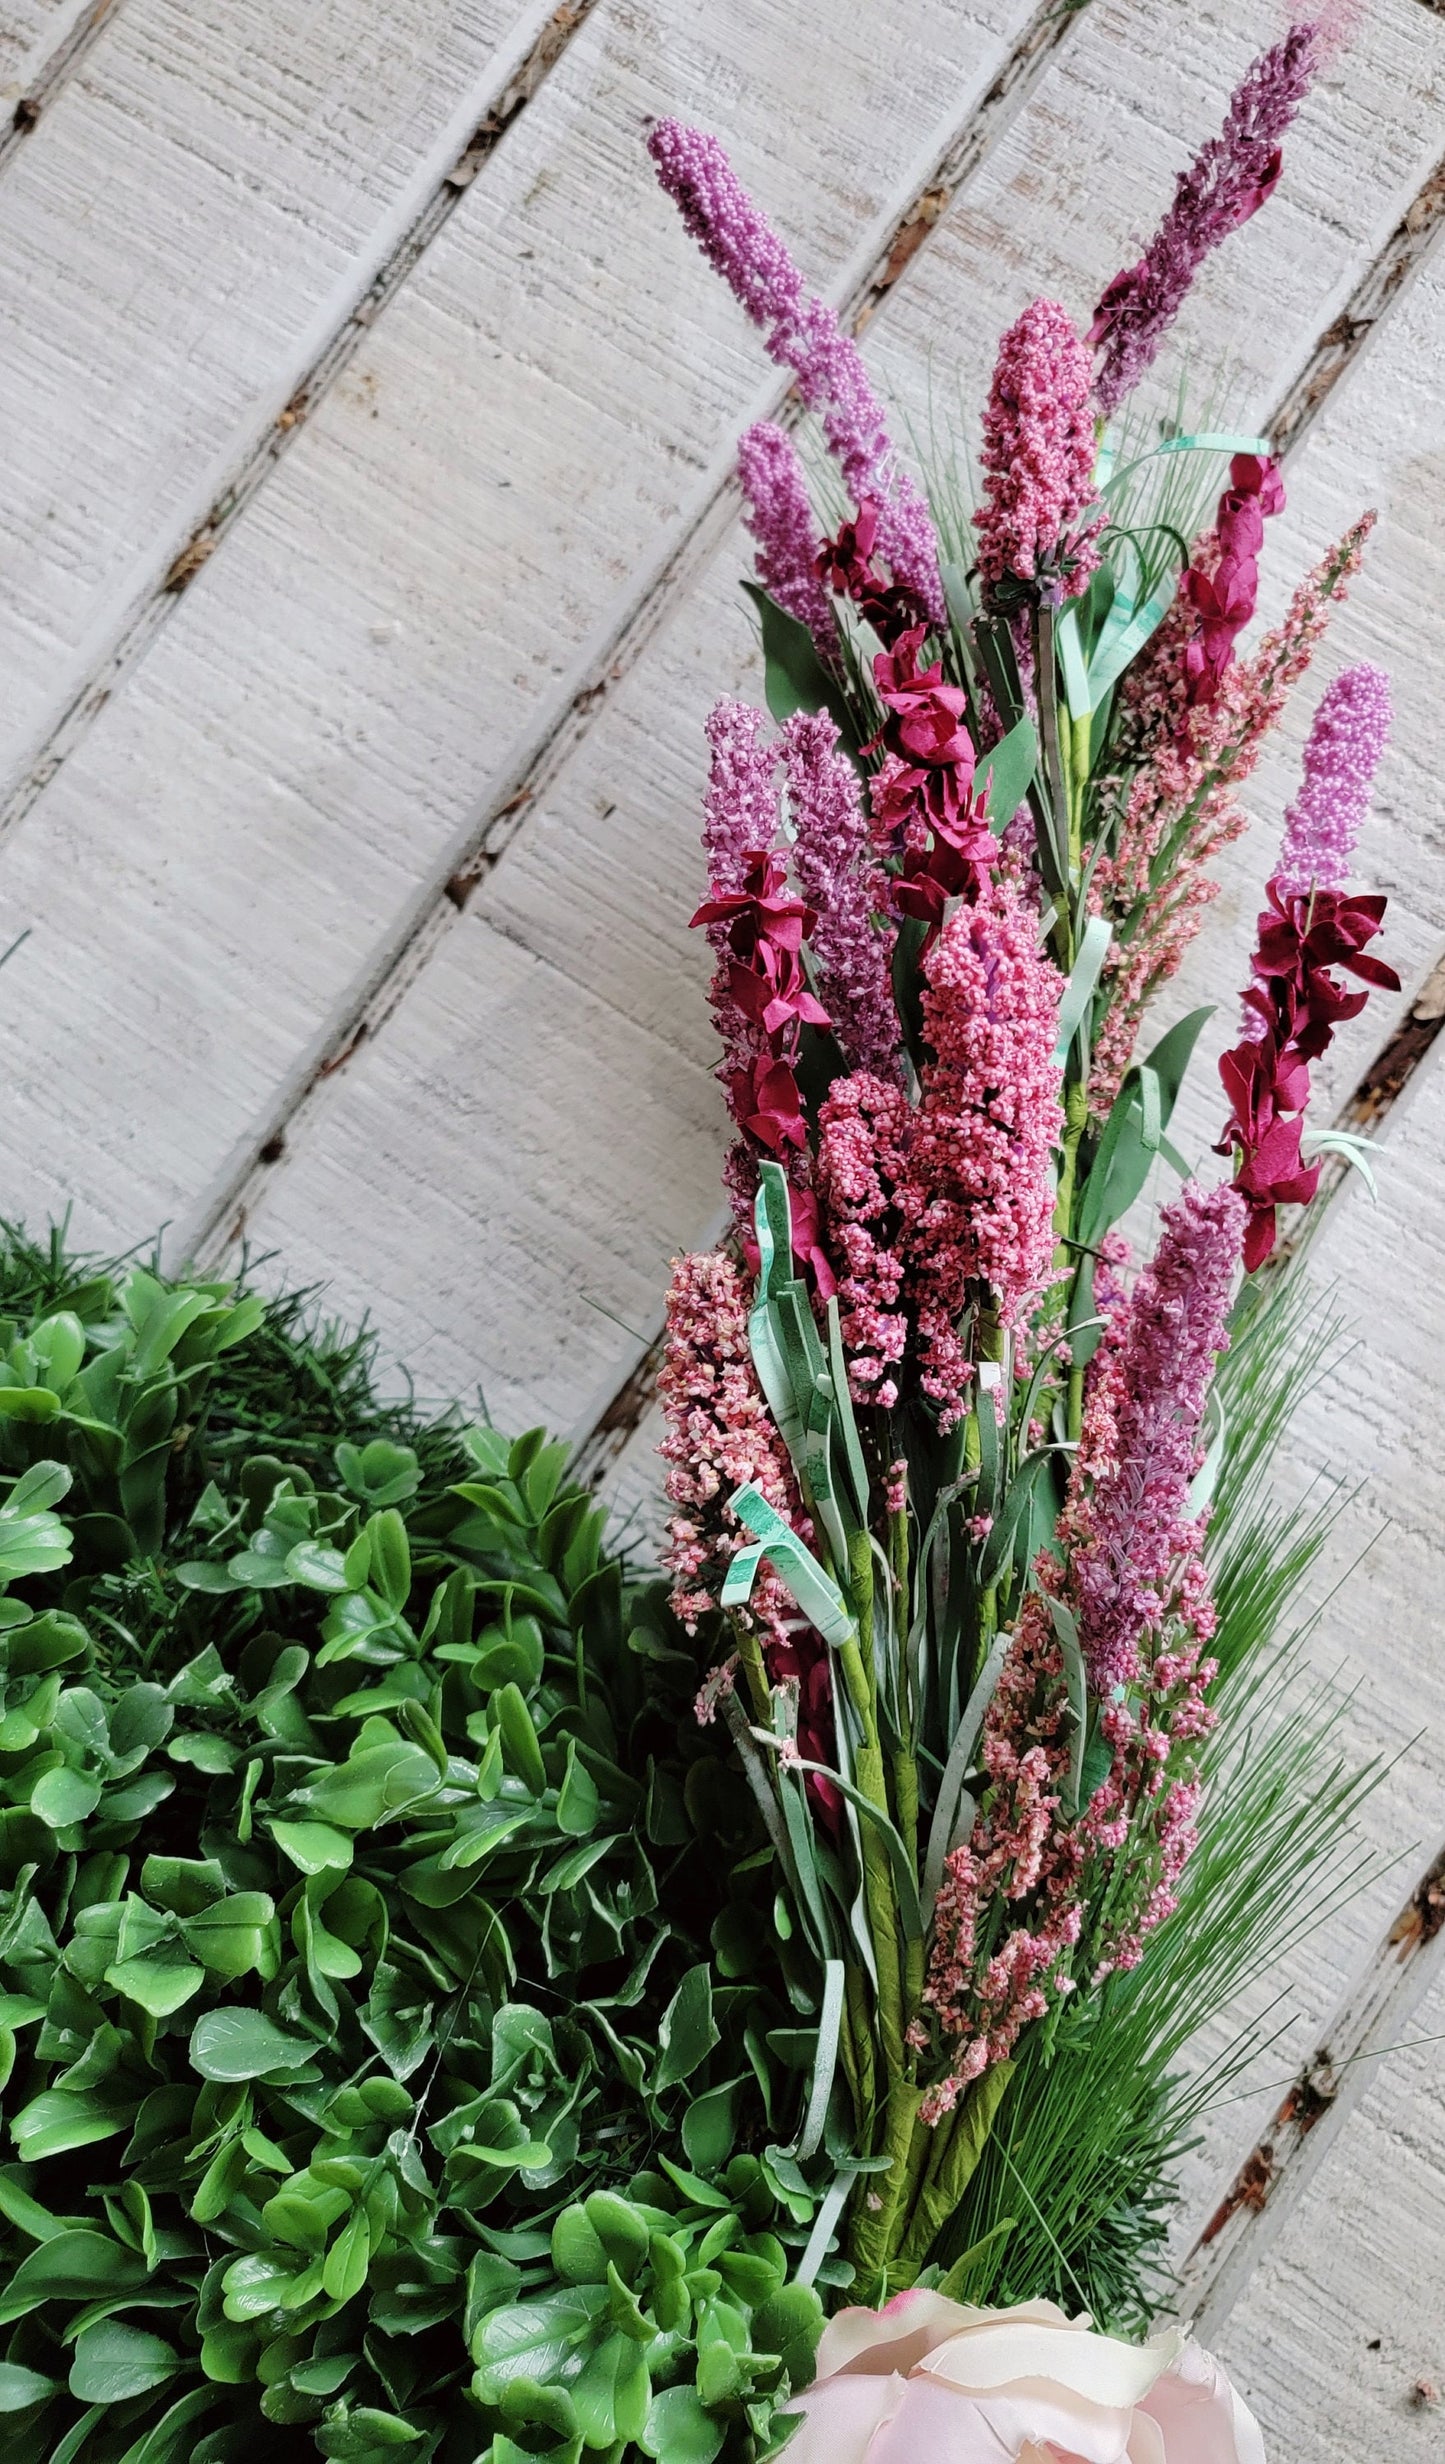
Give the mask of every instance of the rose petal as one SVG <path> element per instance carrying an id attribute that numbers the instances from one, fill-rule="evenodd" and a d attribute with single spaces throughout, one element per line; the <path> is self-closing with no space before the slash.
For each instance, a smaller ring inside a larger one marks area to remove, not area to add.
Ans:
<path id="1" fill-rule="evenodd" d="M 916 2376 L 908 2381 L 910 2398 L 915 2390 L 932 2384 L 963 2409 L 957 2417 L 969 2424 L 971 2444 L 957 2443 L 955 2464 L 974 2464 L 976 2442 L 978 2457 L 992 2464 L 995 2454 L 1013 2459 L 1041 2450 L 1050 2458 L 1068 2459 L 1068 2464 L 1127 2464 L 1130 2432 L 1137 2415 L 1132 2404 L 1102 2405 L 1063 2387 L 1051 2379 L 1024 2379 L 1004 2388 L 973 2394 Z M 869 2464 L 880 2464 L 891 2452 L 885 2447 L 873 2450 Z M 909 2407 L 900 2410 L 899 2423 L 912 2417 Z M 900 2446 L 896 2464 L 910 2464 Z"/>
<path id="2" fill-rule="evenodd" d="M 1177 2345 L 1161 2341 L 1144 2348 L 1073 2327 L 1026 2320 L 1017 2314 L 995 2313 L 989 2322 L 956 2335 L 928 2357 L 929 2374 L 970 2389 L 1000 2388 L 1018 2380 L 1050 2381 L 1093 2402 L 1112 2407 L 1131 2407 L 1147 2393 L 1177 2351 Z"/>
<path id="3" fill-rule="evenodd" d="M 1140 2411 L 1160 2425 L 1166 2464 L 1265 2464 L 1265 2448 L 1260 2428 L 1214 2357 L 1190 2342 L 1140 2405 Z"/>
<path id="4" fill-rule="evenodd" d="M 907 2372 L 935 2346 L 953 2334 L 995 2314 L 965 2306 L 930 2289 L 912 2289 L 896 2295 L 881 2312 L 857 2306 L 840 2309 L 825 2325 L 816 2357 L 819 2382 L 837 2373 L 872 2369 Z"/>
<path id="5" fill-rule="evenodd" d="M 878 2431 L 867 2452 L 866 2464 L 1018 2464 L 1026 2448 L 1010 2422 L 995 2422 L 991 2411 L 956 2389 L 917 2376 L 907 2382 L 904 2401 L 893 2416 Z M 844 2458 L 833 2458 L 830 2464 L 844 2464 Z"/>
<path id="6" fill-rule="evenodd" d="M 802 2416 L 801 2426 L 789 2437 L 786 2450 L 792 2464 L 868 2464 L 874 2453 L 874 2436 L 899 2408 L 909 2383 L 895 2374 L 881 2375 L 847 2374 L 827 2378 L 793 2400 L 788 2411 Z"/>

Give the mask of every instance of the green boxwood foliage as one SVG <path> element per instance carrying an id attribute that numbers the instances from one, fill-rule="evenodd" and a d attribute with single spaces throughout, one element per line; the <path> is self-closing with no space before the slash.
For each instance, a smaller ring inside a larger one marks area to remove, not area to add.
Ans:
<path id="1" fill-rule="evenodd" d="M 749 1800 L 687 1715 L 694 1679 L 652 1594 L 628 1595 L 591 1497 L 567 1483 L 565 1447 L 378 1409 L 360 1350 L 221 1284 L 170 1285 L 144 1269 L 88 1275 L 10 1235 L 0 1263 L 0 1635 L 0 2410 L 8 2464 L 146 2464 L 287 2456 L 701 2463 L 762 2453 L 780 2400 L 809 2373 L 820 2305 L 793 2280 L 815 2205 L 784 2139 L 809 2046 L 809 1986 L 751 1892 L 767 1874 Z"/>

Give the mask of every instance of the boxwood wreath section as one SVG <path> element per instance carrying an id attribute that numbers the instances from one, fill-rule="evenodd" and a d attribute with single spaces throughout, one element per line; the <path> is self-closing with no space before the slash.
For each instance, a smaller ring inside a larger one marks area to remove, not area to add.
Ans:
<path id="1" fill-rule="evenodd" d="M 304 1311 L 215 1284 L 175 1286 L 140 1268 L 89 1272 L 9 1234 L 0 1263 L 0 1901 L 0 2408 L 6 2464 L 158 2464 L 269 2456 L 627 2459 L 696 2464 L 761 2452 L 778 2402 L 809 2375 L 820 2307 L 793 2278 L 814 2205 L 784 2147 L 811 1997 L 752 1888 L 766 1865 L 746 1791 L 691 1721 L 693 1674 L 654 1591 L 629 1592 L 589 1495 L 567 1484 L 564 1447 L 377 1407 L 364 1344 L 306 1330 Z"/>

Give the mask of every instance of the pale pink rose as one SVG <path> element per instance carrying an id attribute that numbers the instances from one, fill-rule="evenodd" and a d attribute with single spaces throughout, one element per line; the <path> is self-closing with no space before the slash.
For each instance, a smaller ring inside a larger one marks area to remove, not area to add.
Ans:
<path id="1" fill-rule="evenodd" d="M 1173 2332 L 1140 2347 L 1093 2331 L 1086 2317 L 1072 2320 L 1052 2302 L 1037 2301 L 1003 2311 L 967 2307 L 931 2290 L 900 2293 L 881 2312 L 845 2308 L 828 2323 L 819 2346 L 817 2381 L 793 2404 L 803 2421 L 784 2449 L 786 2464 L 1265 2464 L 1261 2431 L 1214 2359 Z"/>

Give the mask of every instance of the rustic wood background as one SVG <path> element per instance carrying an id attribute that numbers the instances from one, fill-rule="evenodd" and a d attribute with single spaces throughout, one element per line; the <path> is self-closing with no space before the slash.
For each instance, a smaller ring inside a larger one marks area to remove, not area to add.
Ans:
<path id="1" fill-rule="evenodd" d="M 882 385 L 917 420 L 942 379 L 976 405 L 999 329 L 1040 289 L 1082 311 L 1140 238 L 1249 57 L 1281 22 L 1263 0 L 870 0 L 306 0 L 0 0 L 0 947 L 25 934 L 0 977 L 0 1204 L 33 1223 L 69 1208 L 82 1240 L 127 1243 L 166 1221 L 169 1257 L 234 1262 L 244 1245 L 375 1322 L 428 1395 L 483 1394 L 497 1419 L 571 1428 L 624 1506 L 653 1495 L 648 1360 L 669 1253 L 706 1235 L 722 1134 L 690 910 L 704 710 L 719 689 L 756 684 L 730 470 L 735 432 L 778 396 L 755 340 L 652 184 L 639 144 L 646 115 L 675 110 L 713 125 L 806 266 L 862 326 Z M 1362 1344 L 1307 1404 L 1301 1458 L 1360 1488 L 1340 1530 L 1340 1566 L 1388 1519 L 1389 1537 L 1320 1619 L 1317 1653 L 1354 1686 L 1344 1730 L 1358 1751 L 1397 1757 L 1367 1827 L 1394 1859 L 1282 1978 L 1281 2038 L 1207 2136 L 1190 2173 L 1188 2301 L 1260 2410 L 1275 2464 L 1399 2464 L 1441 2455 L 1445 2418 L 1420 2387 L 1445 2381 L 1445 1863 L 1445 1456 L 1441 1447 L 1445 853 L 1439 750 L 1445 567 L 1445 8 L 1440 0 L 1366 0 L 1360 29 L 1293 133 L 1280 197 L 1208 267 L 1184 322 L 1203 362 L 1229 341 L 1232 408 L 1287 450 L 1291 509 L 1269 537 L 1267 604 L 1365 502 L 1382 514 L 1368 569 L 1251 800 L 1258 816 L 1172 1008 L 1235 984 L 1307 711 L 1326 675 L 1363 654 L 1392 667 L 1400 716 L 1362 863 L 1393 899 L 1391 946 L 1407 990 L 1341 1039 L 1328 1099 L 1380 1139 L 1381 1204 L 1341 1190 L 1318 1246 Z M 1213 1130 L 1206 1086 L 1188 1127 L 1201 1152 Z"/>

